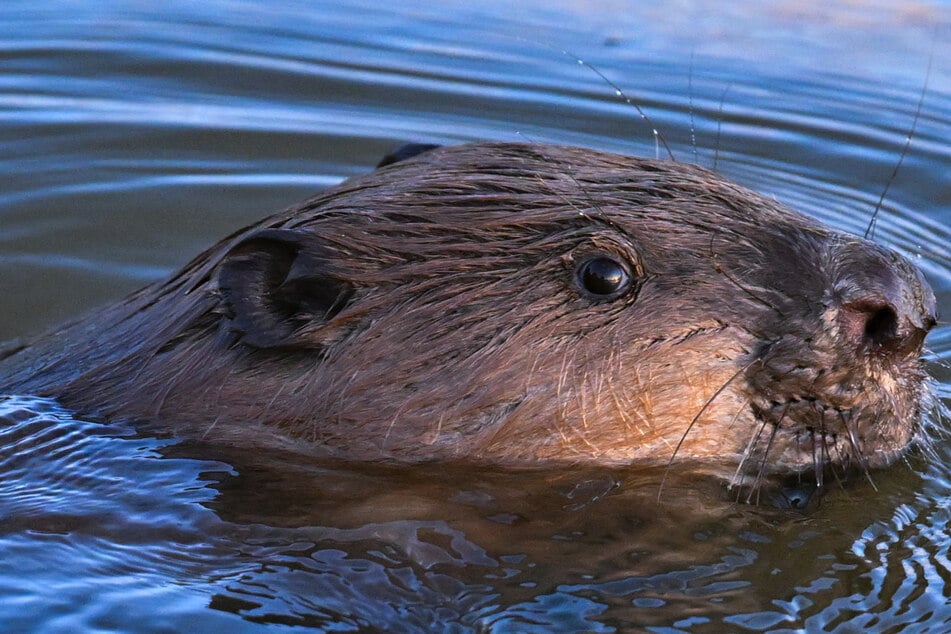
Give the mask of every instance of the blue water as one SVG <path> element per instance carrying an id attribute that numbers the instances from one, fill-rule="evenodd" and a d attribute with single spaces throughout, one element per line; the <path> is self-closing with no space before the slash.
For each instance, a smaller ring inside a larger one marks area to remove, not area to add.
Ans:
<path id="1" fill-rule="evenodd" d="M 690 1 L 673 4 L 540 2 L 505 3 L 215 2 L 53 2 L 3 2 L 0 18 L 0 340 L 29 335 L 161 277 L 228 232 L 372 166 L 390 148 L 405 141 L 452 143 L 485 139 L 568 143 L 645 156 L 666 155 L 651 130 L 658 130 L 678 160 L 696 161 L 842 229 L 862 233 L 888 183 L 874 237 L 916 260 L 936 290 L 943 317 L 951 316 L 951 145 L 951 7 L 943 3 L 772 3 L 731 7 Z M 824 631 L 951 630 L 949 541 L 950 443 L 938 434 L 933 456 L 917 456 L 867 481 L 834 491 L 806 513 L 734 506 L 700 482 L 670 482 L 660 503 L 650 494 L 659 474 L 583 470 L 533 473 L 479 473 L 432 468 L 392 469 L 302 463 L 294 457 L 218 451 L 76 418 L 53 402 L 18 395 L 0 401 L 0 632 L 130 631 L 450 631 L 547 632 L 799 630 Z M 951 400 L 951 330 L 946 321 L 929 336 L 929 360 L 938 399 Z M 595 66 L 648 114 L 646 121 L 577 57 Z M 925 91 L 911 145 L 895 180 L 890 179 Z"/>

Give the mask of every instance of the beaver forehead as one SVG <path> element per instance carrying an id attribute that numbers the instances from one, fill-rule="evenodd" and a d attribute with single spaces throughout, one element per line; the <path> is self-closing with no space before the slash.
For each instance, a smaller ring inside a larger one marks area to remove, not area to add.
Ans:
<path id="1" fill-rule="evenodd" d="M 735 230 L 745 233 L 749 228 L 777 225 L 792 225 L 825 234 L 826 229 L 812 220 L 746 188 L 740 187 L 701 167 L 664 160 L 643 159 L 570 147 L 490 143 L 439 148 L 349 181 L 313 200 L 309 214 L 300 215 L 292 208 L 288 219 L 302 225 L 356 212 L 378 222 L 387 218 L 451 225 L 455 222 L 490 224 L 511 219 L 514 210 L 525 223 L 558 221 L 581 215 L 609 217 L 613 220 L 649 225 L 666 222 L 705 230 Z"/>
<path id="2" fill-rule="evenodd" d="M 816 266 L 820 247 L 831 235 L 828 230 L 802 215 L 698 167 L 666 161 L 639 159 L 575 148 L 521 144 L 482 144 L 437 149 L 347 182 L 278 219 L 276 224 L 315 233 L 347 257 L 378 252 L 409 258 L 478 256 L 513 249 L 511 253 L 527 259 L 594 240 L 602 248 L 638 252 L 647 271 L 661 274 L 685 272 L 700 260 L 706 270 L 719 253 L 752 266 Z"/>

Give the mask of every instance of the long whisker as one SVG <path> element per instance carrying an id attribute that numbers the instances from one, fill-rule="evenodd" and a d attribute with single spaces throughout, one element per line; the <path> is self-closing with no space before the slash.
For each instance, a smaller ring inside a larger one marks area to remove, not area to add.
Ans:
<path id="1" fill-rule="evenodd" d="M 752 456 L 752 452 L 763 428 L 761 424 L 760 430 L 752 435 L 750 440 L 745 447 L 733 476 L 730 481 L 728 489 L 739 486 L 739 479 L 747 460 Z M 749 406 L 750 400 L 746 399 L 741 406 L 734 417 L 731 425 L 735 422 L 742 410 Z M 762 424 L 765 425 L 765 420 Z"/>
<path id="2" fill-rule="evenodd" d="M 543 42 L 534 41 L 521 38 L 516 38 L 536 45 L 540 45 L 558 52 L 567 57 L 571 58 L 578 64 L 593 72 L 598 76 L 614 90 L 616 96 L 620 98 L 628 105 L 633 107 L 643 121 L 650 126 L 656 143 L 662 145 L 670 160 L 676 162 L 674 155 L 666 140 L 643 109 L 624 92 L 617 83 L 612 80 L 598 68 L 569 51 Z"/>
<path id="3" fill-rule="evenodd" d="M 821 445 L 821 453 L 823 469 L 828 465 L 831 473 L 835 479 L 836 483 L 841 489 L 845 488 L 845 479 L 847 466 L 847 462 L 841 465 L 836 464 L 829 452 L 829 448 L 827 438 L 831 435 L 834 447 L 836 446 L 835 439 L 835 435 L 829 434 L 824 430 L 821 433 L 822 444 Z M 842 466 L 842 475 L 836 469 L 837 466 Z"/>
<path id="4" fill-rule="evenodd" d="M 759 505 L 760 499 L 761 485 L 765 476 L 770 452 L 774 441 L 784 419 L 789 406 L 788 403 L 777 421 L 771 428 L 771 431 L 763 454 L 760 462 L 760 466 L 754 481 L 753 486 L 750 490 L 747 499 L 747 503 L 750 503 L 755 492 L 756 499 L 755 504 Z"/>
<path id="5" fill-rule="evenodd" d="M 722 122 L 722 116 L 725 99 L 727 94 L 732 87 L 732 84 L 726 87 L 721 94 L 719 104 L 717 124 L 717 130 L 715 139 L 714 156 L 712 168 L 714 172 L 717 170 L 719 157 Z"/>
<path id="6" fill-rule="evenodd" d="M 699 159 L 696 138 L 696 131 L 694 117 L 693 88 L 693 77 L 695 57 L 695 53 L 693 49 L 691 51 L 689 68 L 688 73 L 688 106 L 690 125 L 690 130 L 691 144 L 693 151 L 695 164 L 699 164 Z"/>
<path id="7" fill-rule="evenodd" d="M 749 441 L 739 464 L 731 482 L 731 486 L 737 486 L 737 490 L 736 501 L 739 502 L 742 491 L 742 488 L 739 483 L 739 479 L 747 460 L 752 456 L 755 446 L 759 444 L 760 439 L 768 423 L 766 420 L 763 420 L 760 425 L 754 433 Z"/>
<path id="8" fill-rule="evenodd" d="M 843 427 L 847 432 L 847 436 L 852 450 L 852 454 L 857 460 L 863 472 L 875 492 L 877 492 L 878 488 L 872 477 L 868 463 L 860 448 L 854 425 L 852 424 L 851 417 L 847 417 L 844 412 L 839 411 L 839 415 L 842 422 Z"/>
<path id="9" fill-rule="evenodd" d="M 910 130 L 906 136 L 905 142 L 899 157 L 875 207 L 869 223 L 863 236 L 866 239 L 874 238 L 874 229 L 877 218 L 886 196 L 899 171 L 905 159 L 916 131 L 922 110 L 925 96 L 930 82 L 934 54 L 933 47 L 928 63 L 924 81 Z"/>
<path id="10" fill-rule="evenodd" d="M 707 400 L 688 425 L 678 442 L 666 466 L 658 491 L 658 500 L 660 500 L 664 487 L 675 459 L 686 438 L 697 422 L 700 418 L 712 404 L 734 380 L 760 360 L 758 357 L 739 369 L 722 385 Z"/>

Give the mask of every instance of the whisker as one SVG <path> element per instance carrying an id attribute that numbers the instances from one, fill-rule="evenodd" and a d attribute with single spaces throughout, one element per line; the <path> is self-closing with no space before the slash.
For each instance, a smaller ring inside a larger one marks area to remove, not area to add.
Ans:
<path id="1" fill-rule="evenodd" d="M 716 172 L 718 165 L 722 124 L 722 116 L 725 99 L 727 94 L 732 87 L 732 84 L 726 87 L 722 92 L 720 97 L 719 104 L 717 124 L 717 130 L 715 138 L 714 156 L 712 170 Z"/>
<path id="2" fill-rule="evenodd" d="M 811 449 L 813 461 L 813 466 L 814 476 L 816 481 L 817 491 L 822 491 L 824 488 L 824 464 L 820 456 L 817 455 L 816 436 L 817 434 L 814 430 L 810 431 Z"/>
<path id="3" fill-rule="evenodd" d="M 877 218 L 887 194 L 897 175 L 907 155 L 919 121 L 930 80 L 934 55 L 933 49 L 934 40 L 925 75 L 925 80 L 923 84 L 910 130 L 907 135 L 901 153 L 885 186 L 879 198 L 863 237 L 867 239 L 874 239 L 874 228 L 877 222 Z"/>
<path id="4" fill-rule="evenodd" d="M 743 487 L 739 482 L 741 474 L 747 460 L 753 456 L 753 452 L 755 448 L 760 442 L 763 432 L 768 424 L 767 420 L 763 420 L 751 438 L 740 462 L 734 475 L 733 482 L 737 487 L 736 496 L 735 500 L 739 503 L 743 491 Z M 755 479 L 751 487 L 752 488 L 756 486 Z M 747 503 L 751 500 L 748 496 Z"/>
<path id="5" fill-rule="evenodd" d="M 841 475 L 836 469 L 836 463 L 832 459 L 829 450 L 827 439 L 830 435 L 825 431 L 821 432 L 822 442 L 822 456 L 823 470 L 827 465 L 831 473 L 840 489 L 845 489 L 845 484 L 846 470 L 848 467 L 847 461 L 843 461 Z M 831 435 L 833 442 L 833 446 L 835 446 L 835 436 Z"/>
<path id="6" fill-rule="evenodd" d="M 617 83 L 610 79 L 599 69 L 570 51 L 545 42 L 514 36 L 516 40 L 536 46 L 542 46 L 570 58 L 578 64 L 593 72 L 614 90 L 616 96 L 620 98 L 628 105 L 635 109 L 642 121 L 649 125 L 655 140 L 655 146 L 662 145 L 671 161 L 677 162 L 666 140 L 643 109 L 626 94 Z M 655 154 L 659 155 L 659 147 L 655 150 Z"/>
<path id="7" fill-rule="evenodd" d="M 693 88 L 693 77 L 695 58 L 695 52 L 692 48 L 690 56 L 690 62 L 688 72 L 688 107 L 690 127 L 690 132 L 691 144 L 693 151 L 695 164 L 699 164 L 699 160 L 696 136 L 696 131 L 694 117 Z"/>
<path id="8" fill-rule="evenodd" d="M 863 472 L 875 492 L 879 490 L 872 477 L 868 463 L 860 447 L 854 426 L 852 423 L 851 417 L 847 417 L 843 411 L 838 411 L 843 428 L 847 431 L 847 437 L 852 450 L 852 454 L 858 462 Z"/>
<path id="9" fill-rule="evenodd" d="M 608 78 L 602 71 L 593 65 L 583 60 L 576 55 L 567 50 L 561 49 L 560 52 L 565 55 L 574 59 L 577 63 L 594 72 L 614 90 L 616 96 L 620 98 L 628 105 L 633 107 L 643 121 L 650 126 L 656 144 L 662 145 L 670 160 L 676 162 L 674 155 L 666 140 L 643 109 L 624 92 L 617 83 Z M 656 150 L 654 154 L 660 154 Z"/>
<path id="10" fill-rule="evenodd" d="M 757 445 L 764 429 L 767 423 L 764 419 L 758 429 L 754 432 L 746 446 L 732 478 L 730 484 L 730 488 L 735 486 L 740 487 L 739 479 L 748 459 L 752 457 L 755 446 Z"/>
<path id="11" fill-rule="evenodd" d="M 754 480 L 754 486 L 750 491 L 747 500 L 749 503 L 755 491 L 756 499 L 755 504 L 759 505 L 760 499 L 761 486 L 765 476 L 768 463 L 769 454 L 772 448 L 774 441 L 784 419 L 789 406 L 787 404 L 777 422 L 771 426 L 771 431 L 761 460 L 759 469 Z"/>
<path id="12" fill-rule="evenodd" d="M 692 419 L 684 432 L 681 436 L 666 466 L 658 491 L 658 501 L 660 498 L 664 487 L 677 454 L 691 431 L 701 417 L 715 400 L 733 381 L 754 364 L 760 361 L 758 357 L 746 365 L 738 369 L 729 379 L 714 392 Z"/>

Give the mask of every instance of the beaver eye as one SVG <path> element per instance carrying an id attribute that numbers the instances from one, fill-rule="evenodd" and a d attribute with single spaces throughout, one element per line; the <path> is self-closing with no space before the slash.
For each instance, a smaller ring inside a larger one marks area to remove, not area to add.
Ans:
<path id="1" fill-rule="evenodd" d="M 577 280 L 583 290 L 596 299 L 611 299 L 618 296 L 629 288 L 631 281 L 631 277 L 624 265 L 614 259 L 603 256 L 597 256 L 580 263 L 576 270 Z"/>

